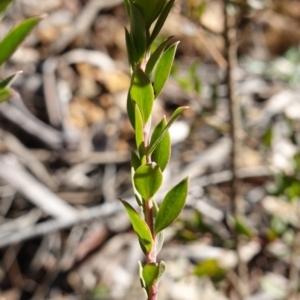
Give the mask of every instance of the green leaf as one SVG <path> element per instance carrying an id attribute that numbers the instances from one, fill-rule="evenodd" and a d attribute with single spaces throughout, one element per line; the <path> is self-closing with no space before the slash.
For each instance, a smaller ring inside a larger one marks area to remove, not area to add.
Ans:
<path id="1" fill-rule="evenodd" d="M 0 15 L 5 11 L 10 4 L 11 3 L 15 0 L 1 0 L 0 3 Z M 0 18 L 1 20 L 1 16 Z"/>
<path id="2" fill-rule="evenodd" d="M 160 261 L 159 264 L 159 270 L 158 274 L 157 283 L 158 283 L 161 277 L 165 271 L 166 269 L 166 265 L 164 261 Z"/>
<path id="3" fill-rule="evenodd" d="M 152 2 L 154 1 L 136 0 L 135 1 L 136 5 L 137 5 L 141 12 L 143 16 L 145 21 L 146 28 L 148 31 L 152 23 L 152 17 L 154 9 L 153 3 Z"/>
<path id="4" fill-rule="evenodd" d="M 137 191 L 136 190 L 133 184 L 133 188 L 135 197 L 137 203 L 141 209 L 142 211 L 143 209 L 143 201 L 141 197 Z M 141 217 L 143 217 L 143 216 L 140 212 Z"/>
<path id="5" fill-rule="evenodd" d="M 170 190 L 165 197 L 162 202 L 158 212 L 155 224 L 155 234 L 161 231 L 170 225 L 178 216 L 184 207 L 188 191 L 188 177 L 179 183 Z"/>
<path id="6" fill-rule="evenodd" d="M 160 231 L 155 237 L 155 243 L 156 251 L 156 255 L 158 255 L 162 248 L 164 241 L 164 231 Z M 159 210 L 159 209 L 157 204 L 154 199 L 153 202 L 153 214 L 154 224 Z"/>
<path id="7" fill-rule="evenodd" d="M 152 85 L 149 78 L 148 77 L 143 71 L 136 67 L 135 66 L 132 76 L 132 80 L 130 90 L 130 96 L 132 100 L 138 104 L 139 109 L 140 109 L 143 121 L 143 124 L 146 124 L 151 114 L 153 106 L 154 98 L 154 93 Z"/>
<path id="8" fill-rule="evenodd" d="M 135 197 L 136 200 L 139 206 L 139 207 L 143 207 L 143 201 L 141 196 L 137 191 L 135 187 L 133 179 L 135 172 L 136 169 L 140 166 L 141 166 L 141 162 L 140 159 L 134 150 L 131 149 L 131 177 L 132 185 Z"/>
<path id="9" fill-rule="evenodd" d="M 154 0 L 150 1 L 140 0 L 135 0 L 136 5 L 139 7 L 145 19 L 146 26 L 147 30 L 149 29 L 151 25 L 155 20 L 158 16 L 162 10 L 165 4 L 166 0 Z"/>
<path id="10" fill-rule="evenodd" d="M 124 0 L 124 2 L 127 14 L 130 19 L 130 0 Z"/>
<path id="11" fill-rule="evenodd" d="M 175 110 L 166 126 L 161 133 L 157 139 L 155 139 L 151 140 L 150 147 L 147 153 L 147 155 L 151 155 L 158 145 L 168 131 L 168 130 L 173 123 L 185 109 L 189 108 L 187 107 L 180 107 Z"/>
<path id="12" fill-rule="evenodd" d="M 166 3 L 166 0 L 155 0 L 153 1 L 154 9 L 154 14 L 152 18 L 153 18 L 153 21 L 151 22 L 155 21 L 162 11 Z"/>
<path id="13" fill-rule="evenodd" d="M 0 12 L 4 11 L 13 0 L 1 0 L 0 5 Z"/>
<path id="14" fill-rule="evenodd" d="M 288 228 L 288 224 L 287 221 L 282 219 L 282 218 L 274 216 L 272 216 L 270 222 L 270 229 L 277 235 L 275 236 L 280 236 L 285 232 L 286 232 Z"/>
<path id="15" fill-rule="evenodd" d="M 152 161 L 156 162 L 159 166 L 162 171 L 164 171 L 169 161 L 171 154 L 171 141 L 169 132 L 166 132 L 166 133 L 163 137 L 158 144 L 156 148 L 153 152 L 151 156 Z M 153 132 L 151 139 L 151 144 L 156 140 L 157 140 L 162 133 L 165 128 L 167 124 L 165 117 L 164 117 L 160 123 L 156 126 Z"/>
<path id="16" fill-rule="evenodd" d="M 135 128 L 135 109 L 133 105 L 133 103 L 130 96 L 130 90 L 127 96 L 127 112 L 129 120 L 133 128 L 134 130 Z"/>
<path id="17" fill-rule="evenodd" d="M 143 278 L 147 287 L 149 288 L 154 284 L 156 283 L 159 275 L 159 269 L 158 264 L 154 263 L 147 263 L 143 268 L 143 273 L 142 271 Z"/>
<path id="18" fill-rule="evenodd" d="M 207 2 L 203 2 L 199 4 L 194 7 L 191 7 L 190 9 L 190 13 L 189 13 L 192 18 L 196 20 L 199 20 L 205 11 L 205 10 L 207 6 Z"/>
<path id="19" fill-rule="evenodd" d="M 214 281 L 219 281 L 223 279 L 226 274 L 226 270 L 224 268 L 220 267 L 217 260 L 215 259 L 209 259 L 197 265 L 194 270 L 194 274 L 200 277 L 208 277 L 212 279 Z"/>
<path id="20" fill-rule="evenodd" d="M 41 20 L 41 17 L 32 17 L 22 22 L 12 29 L 3 39 L 0 43 L 0 65 L 1 65 L 8 60 L 13 53 L 38 22 Z"/>
<path id="21" fill-rule="evenodd" d="M 136 153 L 132 148 L 131 150 L 131 165 L 134 169 L 135 171 L 139 166 L 140 168 L 141 163 L 140 159 Z"/>
<path id="22" fill-rule="evenodd" d="M 144 155 L 145 157 L 144 143 L 143 126 L 143 122 L 140 109 L 139 108 L 137 104 L 138 103 L 133 102 L 134 109 L 135 113 L 135 133 L 136 145 L 139 152 L 140 158 L 143 162 Z"/>
<path id="23" fill-rule="evenodd" d="M 158 19 L 155 25 L 149 40 L 149 46 L 150 46 L 157 36 L 161 30 L 173 5 L 175 1 L 176 0 L 170 0 L 164 7 L 158 18 Z"/>
<path id="24" fill-rule="evenodd" d="M 129 216 L 132 225 L 134 230 L 137 234 L 140 242 L 143 246 L 144 253 L 146 254 L 151 252 L 153 243 L 151 232 L 147 224 L 146 223 L 135 210 L 130 204 L 125 201 L 121 199 L 120 200 L 124 206 Z"/>
<path id="25" fill-rule="evenodd" d="M 11 90 L 8 88 L 3 88 L 5 89 L 1 89 L 0 92 L 0 103 L 1 103 L 8 100 L 11 96 Z"/>
<path id="26" fill-rule="evenodd" d="M 152 73 L 160 58 L 162 54 L 169 42 L 173 37 L 169 37 L 169 38 L 159 45 L 156 50 L 152 53 L 147 63 L 146 67 L 145 72 L 147 76 L 151 77 Z"/>
<path id="27" fill-rule="evenodd" d="M 249 238 L 252 238 L 254 236 L 254 232 L 253 231 L 245 221 L 239 218 L 234 218 L 234 225 L 235 229 L 238 234 L 243 235 Z"/>
<path id="28" fill-rule="evenodd" d="M 159 209 L 157 203 L 156 204 L 155 200 L 151 201 L 153 202 L 153 214 L 154 220 L 155 220 Z"/>
<path id="29" fill-rule="evenodd" d="M 137 190 L 143 198 L 146 201 L 152 198 L 155 193 L 157 192 L 160 187 L 162 183 L 163 177 L 162 173 L 159 167 L 156 163 L 153 163 L 149 164 L 143 165 L 137 169 L 134 175 L 134 183 Z"/>
<path id="30" fill-rule="evenodd" d="M 273 130 L 272 126 L 269 126 L 266 131 L 263 135 L 262 140 L 263 144 L 266 148 L 270 148 L 272 144 L 273 138 Z"/>
<path id="31" fill-rule="evenodd" d="M 128 59 L 130 65 L 133 70 L 133 66 L 134 67 L 136 61 L 136 57 L 135 48 L 133 44 L 132 38 L 130 34 L 126 28 L 125 29 L 125 36 L 126 44 Z"/>
<path id="32" fill-rule="evenodd" d="M 155 242 L 156 254 L 158 255 L 160 252 L 162 248 L 164 241 L 164 232 L 163 230 L 159 232 L 158 232 L 155 237 Z"/>
<path id="33" fill-rule="evenodd" d="M 143 267 L 140 261 L 138 261 L 139 271 L 140 280 L 142 288 L 146 289 L 146 285 L 145 281 L 143 277 Z"/>
<path id="34" fill-rule="evenodd" d="M 140 208 L 143 208 L 140 210 L 144 211 L 143 210 L 144 205 L 143 200 L 141 196 L 136 189 L 134 183 L 133 179 L 135 172 L 134 168 L 132 166 L 131 168 L 131 178 L 132 186 L 136 201 Z M 144 219 L 144 218 L 141 214 L 140 212 L 140 216 Z"/>
<path id="35" fill-rule="evenodd" d="M 1 81 L 0 82 L 0 89 L 7 88 L 5 87 L 10 87 L 17 77 L 18 75 L 22 73 L 22 71 L 20 71 L 13 74 Z"/>
<path id="36" fill-rule="evenodd" d="M 143 282 L 149 290 L 154 284 L 158 284 L 158 283 L 166 268 L 166 266 L 165 262 L 162 261 L 158 263 L 150 263 L 146 264 L 143 268 L 142 273 L 140 276 L 143 280 Z"/>
<path id="37" fill-rule="evenodd" d="M 159 97 L 158 96 L 162 90 L 169 76 L 174 59 L 176 50 L 179 43 L 180 42 L 176 42 L 176 43 L 169 47 L 163 54 L 159 60 L 156 67 L 154 75 L 154 85 L 155 97 Z"/>
<path id="38" fill-rule="evenodd" d="M 131 35 L 138 61 L 138 63 L 142 61 L 145 55 L 147 49 L 147 45 L 146 28 L 144 19 L 138 7 L 134 4 L 132 0 L 130 0 L 130 17 Z"/>

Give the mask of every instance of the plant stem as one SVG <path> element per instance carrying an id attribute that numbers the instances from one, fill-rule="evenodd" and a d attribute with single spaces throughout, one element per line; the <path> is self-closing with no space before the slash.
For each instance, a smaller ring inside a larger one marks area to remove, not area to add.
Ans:
<path id="1" fill-rule="evenodd" d="M 227 66 L 225 76 L 225 78 L 228 90 L 227 95 L 229 102 L 230 126 L 230 134 L 232 142 L 231 155 L 231 168 L 233 176 L 231 182 L 231 211 L 234 217 L 241 219 L 244 217 L 244 207 L 243 200 L 240 196 L 239 190 L 240 184 L 237 174 L 238 166 L 237 160 L 240 149 L 240 139 L 241 135 L 240 128 L 239 102 L 234 92 L 235 88 L 234 89 L 235 84 L 233 76 L 233 69 L 236 62 L 236 28 L 229 22 L 233 19 L 228 14 L 227 10 L 228 0 L 223 0 L 224 28 L 225 52 L 225 58 L 227 62 Z M 247 294 L 248 270 L 247 264 L 241 259 L 241 247 L 243 243 L 242 238 L 237 232 L 232 232 L 235 238 L 237 255 L 238 258 L 237 273 L 239 280 L 236 290 L 240 299 L 244 300 Z"/>
<path id="2" fill-rule="evenodd" d="M 145 217 L 146 223 L 147 223 L 152 234 L 153 240 L 154 238 L 154 232 L 153 215 L 153 203 L 152 199 L 150 199 L 145 202 Z M 152 255 L 153 257 L 151 262 L 156 262 L 156 255 Z"/>
<path id="3" fill-rule="evenodd" d="M 151 288 L 150 287 L 150 291 L 149 295 L 148 300 L 157 300 L 158 290 L 157 284 L 153 284 Z"/>
<path id="4" fill-rule="evenodd" d="M 153 214 L 153 201 L 154 200 L 150 199 L 145 202 L 145 220 L 149 227 L 152 234 L 153 240 L 155 241 L 154 231 Z M 150 288 L 148 294 L 148 300 L 157 300 L 158 288 L 157 284 L 153 284 Z M 146 124 L 144 127 L 144 147 L 146 154 L 149 146 L 149 128 L 151 127 Z M 147 264 L 148 263 L 156 263 L 156 251 L 154 246 L 153 249 L 146 257 Z M 146 155 L 146 162 L 147 164 L 151 164 L 151 157 L 150 155 Z"/>
<path id="5" fill-rule="evenodd" d="M 145 203 L 145 220 L 148 225 L 152 235 L 153 239 L 154 242 L 155 240 L 154 232 L 153 213 L 153 201 L 152 199 L 148 199 Z M 149 148 L 150 130 L 151 125 L 150 127 L 151 122 L 149 120 L 148 123 L 144 125 L 143 130 L 144 146 L 144 150 L 146 154 L 146 161 L 147 165 L 152 163 L 151 157 L 152 156 L 147 154 Z M 158 291 L 158 287 L 156 283 L 155 283 L 149 288 L 148 295 L 148 300 L 157 300 Z M 156 263 L 157 258 L 156 257 L 156 250 L 154 246 L 152 251 L 146 255 L 146 259 L 147 263 Z M 148 52 L 140 65 L 140 67 L 144 72 L 146 67 L 148 60 L 150 56 Z"/>
<path id="6" fill-rule="evenodd" d="M 151 155 L 148 155 L 149 143 L 150 128 L 149 124 L 145 124 L 147 125 L 144 125 L 143 129 L 144 145 L 144 150 L 146 154 L 146 162 L 147 164 L 151 164 L 152 160 L 151 162 Z"/>

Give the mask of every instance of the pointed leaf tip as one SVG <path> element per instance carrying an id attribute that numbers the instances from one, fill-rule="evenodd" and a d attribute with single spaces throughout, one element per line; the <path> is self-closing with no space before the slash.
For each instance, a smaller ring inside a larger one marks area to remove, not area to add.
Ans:
<path id="1" fill-rule="evenodd" d="M 158 62 L 155 70 L 154 77 L 154 86 L 155 96 L 158 97 L 158 96 L 162 90 L 169 76 L 173 63 L 175 55 L 176 50 L 179 43 L 180 42 L 177 42 L 172 45 L 163 53 Z"/>
<path id="2" fill-rule="evenodd" d="M 11 75 L 4 79 L 5 80 L 0 81 L 0 90 L 6 88 L 10 87 L 16 79 L 19 74 L 23 73 L 23 71 L 17 71 L 17 72 Z"/>
<path id="3" fill-rule="evenodd" d="M 168 38 L 163 42 L 161 43 L 151 55 L 148 61 L 146 66 L 145 73 L 150 77 L 152 74 L 155 68 L 163 53 L 169 42 L 173 37 L 174 36 L 172 36 Z"/>
<path id="4" fill-rule="evenodd" d="M 0 43 L 0 50 L 1 48 L 0 57 L 0 65 L 1 65 L 8 60 L 17 48 L 23 41 L 26 37 L 40 20 L 40 16 L 36 16 L 38 17 L 33 17 L 23 21 L 16 26 L 4 37 Z"/>
<path id="5" fill-rule="evenodd" d="M 166 4 L 160 13 L 149 40 L 149 44 L 150 46 L 161 30 L 168 16 L 175 1 L 176 0 L 170 0 L 170 1 L 166 3 Z"/>
<path id="6" fill-rule="evenodd" d="M 145 222 L 130 204 L 124 200 L 120 199 L 126 210 L 131 221 L 132 226 L 134 230 L 137 234 L 139 238 L 139 240 L 142 246 L 142 250 L 143 250 L 145 254 L 151 252 L 153 244 L 153 241 L 151 232 L 148 226 Z"/>
<path id="7" fill-rule="evenodd" d="M 161 133 L 158 138 L 151 140 L 150 147 L 147 153 L 148 155 L 152 154 L 160 142 L 168 131 L 168 130 L 174 122 L 184 110 L 188 108 L 187 106 L 183 106 L 185 107 L 180 107 L 175 110 L 171 117 L 169 121 Z"/>
<path id="8" fill-rule="evenodd" d="M 146 52 L 147 48 L 146 26 L 144 18 L 140 10 L 137 6 L 133 1 L 129 1 L 130 7 L 130 24 L 131 30 L 130 34 L 132 38 L 138 61 L 139 62 L 141 62 Z"/>
<path id="9" fill-rule="evenodd" d="M 184 207 L 186 201 L 188 190 L 188 178 L 186 178 L 173 187 L 166 195 L 162 202 L 158 212 L 155 224 L 155 232 L 156 234 L 169 226 L 177 218 Z"/>

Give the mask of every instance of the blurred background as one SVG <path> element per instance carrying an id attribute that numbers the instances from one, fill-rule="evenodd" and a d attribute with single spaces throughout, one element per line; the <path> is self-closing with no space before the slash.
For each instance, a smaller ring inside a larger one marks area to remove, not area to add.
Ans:
<path id="1" fill-rule="evenodd" d="M 231 0 L 227 5 L 227 28 L 224 29 L 224 3 L 220 0 L 177 0 L 156 44 L 171 36 L 181 41 L 170 78 L 155 105 L 153 125 L 165 115 L 169 117 L 178 106 L 190 106 L 171 128 L 172 156 L 159 197 L 163 197 L 165 191 L 187 175 L 191 176 L 187 205 L 177 221 L 165 233 L 165 244 L 158 258 L 167 262 L 167 270 L 160 284 L 159 300 L 238 299 L 257 300 L 298 299 L 300 258 L 300 210 L 299 206 L 300 184 L 300 93 L 300 29 L 300 0 Z M 4 36 L 11 27 L 27 17 L 48 13 L 8 62 L 0 70 L 0 79 L 22 70 L 13 86 L 19 94 L 0 106 L 0 300 L 92 300 L 145 299 L 139 282 L 137 261 L 144 259 L 126 213 L 117 198 L 132 200 L 129 153 L 134 144 L 134 135 L 126 114 L 126 100 L 130 79 L 123 28 L 129 24 L 122 0 L 15 0 L 0 23 L 0 37 Z M 232 219 L 233 213 L 240 204 L 239 219 Z M 236 149 L 235 164 L 231 163 L 232 149 Z M 230 112 L 232 106 L 236 113 L 233 123 Z M 228 42 L 233 50 L 228 62 Z M 236 135 L 229 130 L 234 126 Z M 228 80 L 228 70 L 232 80 Z"/>

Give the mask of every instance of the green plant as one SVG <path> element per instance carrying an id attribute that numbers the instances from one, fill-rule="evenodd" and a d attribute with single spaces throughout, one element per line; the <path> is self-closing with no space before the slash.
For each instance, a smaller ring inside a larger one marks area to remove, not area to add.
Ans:
<path id="1" fill-rule="evenodd" d="M 172 124 L 187 107 L 180 107 L 176 109 L 168 122 L 165 117 L 157 124 L 151 135 L 151 117 L 154 101 L 163 89 L 171 70 L 178 42 L 171 43 L 171 38 L 166 39 L 152 51 L 152 45 L 165 22 L 175 0 L 155 0 L 151 1 L 139 0 L 124 0 L 126 9 L 130 20 L 130 32 L 125 28 L 125 33 L 128 56 L 131 69 L 131 85 L 128 93 L 127 108 L 128 116 L 135 133 L 137 151 L 131 150 L 132 181 L 135 197 L 140 209 L 140 214 L 127 201 L 121 200 L 130 218 L 133 228 L 137 235 L 142 249 L 146 257 L 146 264 L 140 264 L 140 278 L 142 286 L 146 292 L 148 300 L 157 300 L 158 283 L 166 267 L 163 261 L 157 262 L 157 256 L 163 244 L 163 230 L 169 226 L 178 216 L 184 207 L 188 190 L 188 178 L 184 179 L 170 190 L 163 199 L 159 208 L 154 197 L 161 186 L 163 179 L 163 172 L 169 162 L 171 151 L 171 142 L 168 130 Z"/>
<path id="2" fill-rule="evenodd" d="M 196 61 L 190 65 L 188 69 L 184 72 L 179 72 L 179 66 L 174 65 L 172 70 L 171 73 L 175 79 L 181 87 L 184 90 L 188 93 L 200 95 L 201 94 L 202 84 L 201 79 L 199 79 L 197 72 L 198 67 L 199 69 L 200 63 Z"/>
<path id="3" fill-rule="evenodd" d="M 25 38 L 31 31 L 34 27 L 41 19 L 41 17 L 33 17 L 23 21 L 14 27 L 0 42 L 0 66 L 7 61 L 22 42 Z M 20 72 L 18 72 L 0 81 L 0 103 L 5 101 L 9 99 L 12 93 L 10 86 Z M 2 0 L 0 3 L 0 21 L 1 21 L 9 4 L 13 2 L 13 0 Z"/>

